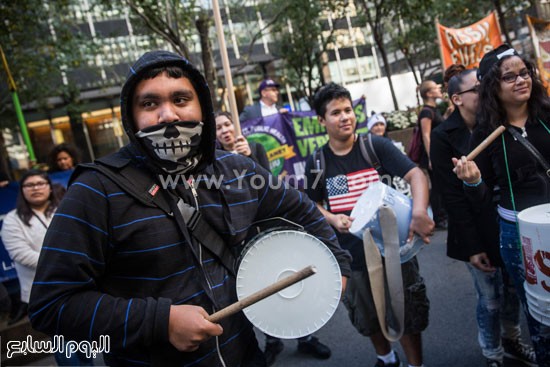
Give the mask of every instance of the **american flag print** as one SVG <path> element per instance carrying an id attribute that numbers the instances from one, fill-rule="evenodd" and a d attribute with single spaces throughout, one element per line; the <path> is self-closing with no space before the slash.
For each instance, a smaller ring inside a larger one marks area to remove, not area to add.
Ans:
<path id="1" fill-rule="evenodd" d="M 362 194 L 369 186 L 373 182 L 379 181 L 379 177 L 378 173 L 375 169 L 371 168 L 344 175 L 339 175 L 326 179 L 329 204 L 332 213 L 351 210 L 353 209 L 357 201 Z"/>

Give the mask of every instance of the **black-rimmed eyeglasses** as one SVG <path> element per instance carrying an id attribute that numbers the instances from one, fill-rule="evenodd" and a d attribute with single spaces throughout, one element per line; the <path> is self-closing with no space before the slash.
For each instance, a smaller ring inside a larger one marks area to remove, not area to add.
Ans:
<path id="1" fill-rule="evenodd" d="M 36 188 L 38 189 L 42 189 L 46 187 L 46 186 L 50 184 L 47 182 L 39 182 L 35 183 L 26 183 L 21 186 L 25 189 L 31 189 L 31 190 Z"/>
<path id="2" fill-rule="evenodd" d="M 477 94 L 479 91 L 479 85 L 475 85 L 475 86 L 469 89 L 456 93 L 458 95 L 459 95 L 470 92 Z"/>
<path id="3" fill-rule="evenodd" d="M 518 75 L 519 76 L 524 80 L 528 80 L 531 76 L 531 72 L 529 70 L 525 69 L 518 74 L 513 73 L 509 73 L 505 74 L 501 77 L 501 80 L 507 83 L 515 83 L 517 79 Z"/>

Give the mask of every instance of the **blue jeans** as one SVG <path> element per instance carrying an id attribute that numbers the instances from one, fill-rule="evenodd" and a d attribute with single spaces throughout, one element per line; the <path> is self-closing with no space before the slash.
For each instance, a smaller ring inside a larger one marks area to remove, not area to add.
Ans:
<path id="1" fill-rule="evenodd" d="M 500 221 L 500 247 L 501 255 L 508 273 L 513 281 L 522 305 L 523 310 L 526 316 L 531 339 L 536 355 L 539 367 L 550 367 L 550 328 L 535 320 L 529 313 L 524 288 L 525 273 L 517 228 L 515 224 L 502 220 Z"/>
<path id="2" fill-rule="evenodd" d="M 493 360 L 503 361 L 504 351 L 501 342 L 501 338 L 516 340 L 520 337 L 521 331 L 519 324 L 520 302 L 517 293 L 511 280 L 505 269 L 499 268 L 494 272 L 488 273 L 482 271 L 476 268 L 469 263 L 466 264 L 473 278 L 478 300 L 476 312 L 478 327 L 478 340 L 485 358 Z"/>

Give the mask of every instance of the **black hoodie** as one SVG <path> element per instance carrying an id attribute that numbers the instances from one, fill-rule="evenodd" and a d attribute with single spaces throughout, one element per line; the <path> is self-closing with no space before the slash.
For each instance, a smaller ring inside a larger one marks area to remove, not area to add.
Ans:
<path id="1" fill-rule="evenodd" d="M 110 335 L 110 351 L 103 356 L 107 364 L 119 366 L 141 365 L 172 366 L 221 366 L 221 357 L 227 366 L 247 366 L 251 351 L 257 348 L 252 327 L 242 312 L 221 321 L 224 333 L 201 344 L 198 350 L 188 353 L 178 352 L 168 341 L 169 314 L 171 305 L 198 305 L 211 314 L 216 303 L 218 310 L 236 301 L 235 278 L 207 248 L 203 248 L 201 263 L 197 261 L 173 217 L 154 205 L 146 205 L 137 200 L 114 179 L 110 178 L 93 169 L 77 169 L 71 185 L 53 219 L 43 244 L 30 300 L 30 317 L 33 327 L 50 335 L 63 334 L 66 340 L 99 340 L 100 335 Z M 350 276 L 349 254 L 341 250 L 331 229 L 313 203 L 305 195 L 281 185 L 266 170 L 245 157 L 214 150 L 214 122 L 209 92 L 203 77 L 184 59 L 167 51 L 146 53 L 134 66 L 123 89 L 121 102 L 123 119 L 131 144 L 103 160 L 119 170 L 131 164 L 151 178 L 151 182 L 161 183 L 148 167 L 146 154 L 135 139 L 131 110 L 131 100 L 134 87 L 145 69 L 174 64 L 181 66 L 190 76 L 200 98 L 205 126 L 202 139 L 203 167 L 195 170 L 196 180 L 200 212 L 216 233 L 222 236 L 227 246 L 234 249 L 241 245 L 252 222 L 277 216 L 282 216 L 300 224 L 326 244 L 336 256 L 343 275 Z M 270 178 L 276 182 L 272 187 L 258 187 L 250 181 L 259 175 L 268 183 Z M 188 203 L 195 202 L 189 189 L 178 188 L 178 194 Z M 207 296 L 201 280 L 208 274 L 214 301 Z M 204 177 L 223 177 L 223 184 L 217 187 Z"/>

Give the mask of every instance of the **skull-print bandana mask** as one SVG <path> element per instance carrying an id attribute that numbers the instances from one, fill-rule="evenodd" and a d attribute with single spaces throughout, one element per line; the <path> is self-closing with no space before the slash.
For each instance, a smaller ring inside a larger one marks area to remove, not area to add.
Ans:
<path id="1" fill-rule="evenodd" d="M 202 155 L 199 151 L 203 122 L 193 121 L 180 121 L 172 123 L 163 123 L 147 127 L 143 129 L 135 134 L 149 154 L 153 159 L 154 164 L 167 173 L 172 174 L 182 174 L 191 170 L 196 167 L 200 160 Z"/>

